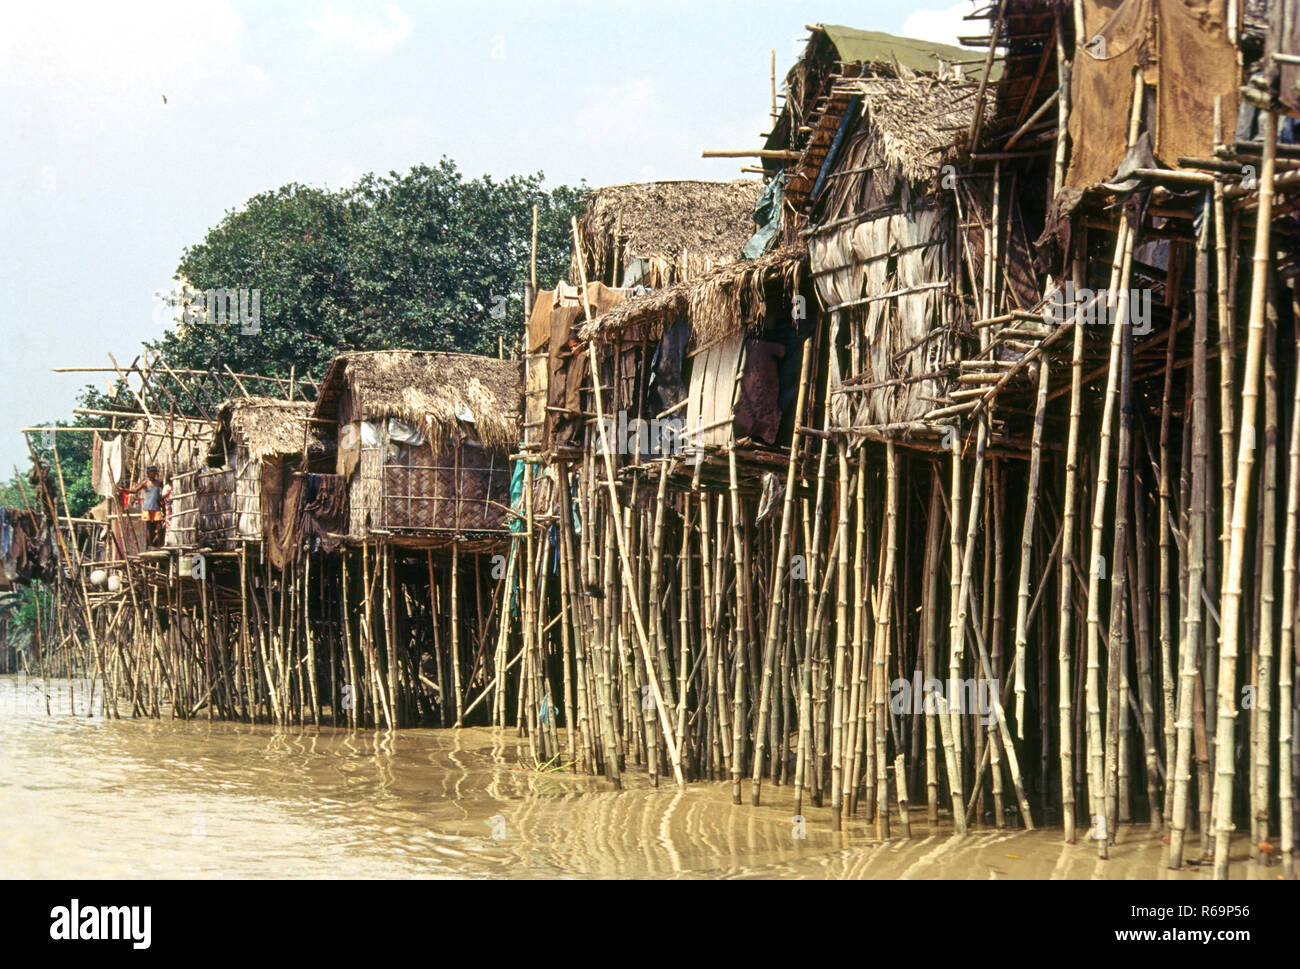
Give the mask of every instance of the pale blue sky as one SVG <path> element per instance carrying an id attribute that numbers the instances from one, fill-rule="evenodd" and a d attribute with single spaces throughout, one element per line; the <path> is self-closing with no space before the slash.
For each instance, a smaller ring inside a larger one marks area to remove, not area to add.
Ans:
<path id="1" fill-rule="evenodd" d="M 55 365 L 107 365 L 107 351 L 125 365 L 165 324 L 153 294 L 169 288 L 182 249 L 251 195 L 293 181 L 339 188 L 368 171 L 401 170 L 448 155 L 469 175 L 544 172 L 550 182 L 602 184 L 670 178 L 730 179 L 745 161 L 700 159 L 701 149 L 756 147 L 769 112 L 769 52 L 775 47 L 779 76 L 793 63 L 807 22 L 837 23 L 954 43 L 971 4 L 954 0 L 703 0 L 638 4 L 570 0 L 364 3 L 255 3 L 231 0 L 83 3 L 36 0 L 0 12 L 0 347 L 0 478 L 27 461 L 18 427 L 69 414 L 76 391 L 90 378 L 49 373 Z"/>

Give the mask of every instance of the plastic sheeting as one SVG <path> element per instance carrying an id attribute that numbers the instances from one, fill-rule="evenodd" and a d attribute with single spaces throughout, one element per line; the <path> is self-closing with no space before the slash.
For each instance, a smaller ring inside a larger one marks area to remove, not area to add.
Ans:
<path id="1" fill-rule="evenodd" d="M 683 376 L 683 365 L 687 346 L 692 335 L 689 321 L 681 320 L 666 329 L 651 361 L 650 391 L 654 395 L 651 399 L 658 413 L 666 412 L 684 400 L 687 392 Z"/>
<path id="2" fill-rule="evenodd" d="M 510 489 L 511 508 L 516 514 L 509 516 L 509 528 L 511 532 L 520 533 L 524 531 L 526 523 L 523 517 L 525 511 L 523 501 L 524 477 L 524 462 L 514 461 Z"/>
<path id="3" fill-rule="evenodd" d="M 362 421 L 360 427 L 360 439 L 362 448 L 384 448 L 387 461 L 396 461 L 399 456 L 399 446 L 422 447 L 427 441 L 425 434 L 419 430 L 394 417 L 385 419 Z"/>
<path id="4" fill-rule="evenodd" d="M 757 201 L 753 213 L 754 220 L 760 227 L 742 249 L 742 254 L 745 259 L 754 259 L 764 254 L 771 246 L 780 228 L 783 191 L 788 176 L 783 171 L 767 185 Z"/>

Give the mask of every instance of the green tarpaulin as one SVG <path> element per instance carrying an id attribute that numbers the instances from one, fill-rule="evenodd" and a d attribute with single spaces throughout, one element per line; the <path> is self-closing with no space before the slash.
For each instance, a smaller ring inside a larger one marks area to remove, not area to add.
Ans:
<path id="1" fill-rule="evenodd" d="M 950 65 L 957 61 L 970 61 L 979 57 L 979 51 L 933 42 L 895 36 L 881 32 L 860 30 L 844 26 L 819 24 L 837 50 L 840 60 L 846 63 L 890 63 L 894 61 L 912 70 L 933 72 L 938 69 L 940 60 Z M 994 78 L 1000 75 L 1001 65 L 995 62 L 993 73 Z"/>

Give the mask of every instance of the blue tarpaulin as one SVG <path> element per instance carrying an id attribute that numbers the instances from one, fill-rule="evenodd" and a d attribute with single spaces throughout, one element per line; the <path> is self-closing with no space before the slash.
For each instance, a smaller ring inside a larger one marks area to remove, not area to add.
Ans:
<path id="1" fill-rule="evenodd" d="M 760 227 L 743 248 L 742 253 L 745 259 L 756 259 L 768 250 L 780 227 L 781 203 L 786 176 L 783 171 L 768 184 L 756 203 L 753 215 L 755 221 Z"/>
<path id="2" fill-rule="evenodd" d="M 840 123 L 833 141 L 826 155 L 809 199 L 809 204 L 815 204 L 824 186 L 827 176 L 833 169 L 836 162 L 848 128 L 857 115 L 861 107 L 862 99 L 861 95 L 856 95 L 851 98 Z"/>
<path id="3" fill-rule="evenodd" d="M 524 462 L 516 461 L 513 469 L 510 489 L 511 509 L 518 514 L 510 516 L 509 525 L 510 531 L 517 533 L 523 532 L 525 528 L 525 510 L 523 506 Z"/>

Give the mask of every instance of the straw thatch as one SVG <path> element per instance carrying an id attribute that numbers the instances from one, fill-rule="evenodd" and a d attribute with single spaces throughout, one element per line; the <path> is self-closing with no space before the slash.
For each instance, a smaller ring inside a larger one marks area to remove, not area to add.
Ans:
<path id="1" fill-rule="evenodd" d="M 219 430 L 213 449 L 220 454 L 224 445 L 244 446 L 253 460 L 302 454 L 306 442 L 308 452 L 318 452 L 324 449 L 323 440 L 314 425 L 307 437 L 313 405 L 308 402 L 265 397 L 233 398 L 224 404 L 218 414 Z"/>
<path id="2" fill-rule="evenodd" d="M 832 25 L 817 25 L 811 29 L 808 45 L 786 78 L 787 99 L 764 145 L 769 149 L 795 149 L 803 154 L 795 163 L 766 158 L 762 164 L 770 176 L 785 168 L 788 178 L 784 199 L 797 212 L 802 212 L 854 97 L 861 95 L 849 82 L 880 79 L 924 82 L 942 78 L 953 91 L 961 91 L 966 83 L 973 92 L 976 79 L 982 74 L 983 64 L 972 64 L 973 53 L 946 45 Z M 946 110 L 940 103 L 933 112 L 917 101 L 917 91 L 905 91 L 906 103 L 891 113 L 902 124 L 914 124 L 922 142 L 937 133 L 955 141 L 958 132 L 940 130 L 950 122 L 938 119 Z M 1001 64 L 994 64 L 994 78 L 1000 75 Z"/>
<path id="3" fill-rule="evenodd" d="M 692 324 L 692 339 L 697 345 L 732 331 L 761 323 L 766 315 L 768 285 L 779 280 L 784 291 L 792 297 L 797 293 L 800 276 L 807 265 L 807 250 L 788 247 L 768 253 L 757 259 L 732 263 L 718 268 L 693 285 L 680 284 L 628 300 L 582 327 L 580 335 L 586 341 L 606 339 L 633 326 L 644 326 L 650 339 L 657 338 L 665 326 L 687 315 Z"/>
<path id="4" fill-rule="evenodd" d="M 638 258 L 649 263 L 649 277 L 641 282 L 655 288 L 693 280 L 714 267 L 741 259 L 741 249 L 756 229 L 751 214 L 763 187 L 757 180 L 738 180 L 730 182 L 681 181 L 629 184 L 596 189 L 577 225 L 589 279 L 617 286 L 624 281 L 613 277 Z M 575 252 L 569 280 L 578 285 L 581 276 Z"/>
<path id="5" fill-rule="evenodd" d="M 977 88 L 968 82 L 921 75 L 912 78 L 874 77 L 841 81 L 839 88 L 863 98 L 864 120 L 874 131 L 882 161 L 889 166 L 893 174 L 918 185 L 933 180 L 943 165 L 955 161 L 973 116 Z M 986 93 L 986 104 L 992 104 L 992 93 Z"/>
<path id="6" fill-rule="evenodd" d="M 661 333 L 663 328 L 685 315 L 689 310 L 692 285 L 682 283 L 655 290 L 642 295 L 630 297 L 608 312 L 581 326 L 579 333 L 582 339 L 588 342 L 622 332 L 636 326 L 645 326 L 651 334 Z"/>
<path id="7" fill-rule="evenodd" d="M 468 418 L 476 430 L 480 443 L 487 447 L 508 448 L 519 440 L 523 385 L 521 362 L 457 353 L 394 350 L 390 351 L 344 353 L 333 361 L 322 385 L 314 416 L 328 420 L 339 419 L 339 404 L 345 395 L 350 399 L 348 420 L 373 420 L 395 417 L 426 433 L 436 449 Z"/>
<path id="8" fill-rule="evenodd" d="M 792 299 L 798 294 L 800 278 L 808 264 L 807 249 L 783 248 L 767 254 L 757 259 L 724 267 L 712 274 L 691 290 L 690 313 L 694 336 L 697 341 L 709 341 L 729 332 L 763 323 L 767 311 L 767 287 L 776 282 L 783 294 Z"/>

